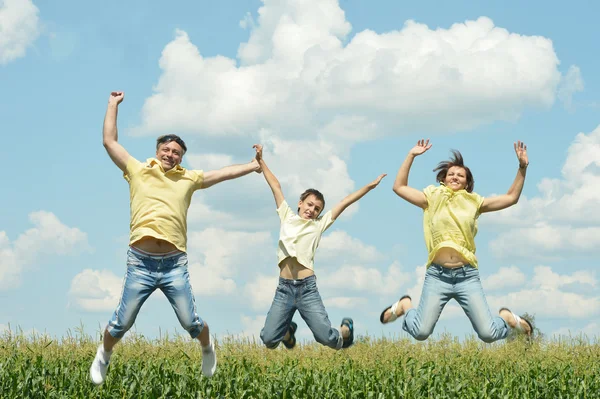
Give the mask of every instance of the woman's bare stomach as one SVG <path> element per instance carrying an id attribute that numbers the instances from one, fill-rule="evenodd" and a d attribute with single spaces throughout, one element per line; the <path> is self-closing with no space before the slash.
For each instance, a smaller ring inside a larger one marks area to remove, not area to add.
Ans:
<path id="1" fill-rule="evenodd" d="M 288 257 L 279 263 L 280 271 L 280 277 L 285 279 L 296 280 L 303 279 L 308 277 L 314 275 L 314 271 L 304 266 L 298 262 L 296 258 L 292 257 Z"/>
<path id="2" fill-rule="evenodd" d="M 148 253 L 157 254 L 164 254 L 174 252 L 179 250 L 173 244 L 167 241 L 159 239 L 153 237 L 145 236 L 140 239 L 132 244 L 132 246 L 140 250 Z"/>
<path id="3" fill-rule="evenodd" d="M 447 268 L 458 268 L 463 266 L 469 264 L 461 255 L 461 254 L 452 248 L 444 247 L 439 250 L 436 255 L 432 262 Z"/>

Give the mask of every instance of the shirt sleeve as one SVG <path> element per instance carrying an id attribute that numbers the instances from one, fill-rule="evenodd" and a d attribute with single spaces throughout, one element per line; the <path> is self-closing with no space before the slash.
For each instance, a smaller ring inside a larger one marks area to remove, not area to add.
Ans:
<path id="1" fill-rule="evenodd" d="M 143 164 L 136 159 L 134 157 L 130 156 L 127 162 L 125 171 L 124 172 L 123 176 L 126 181 L 129 182 L 131 181 L 131 178 L 141 170 L 143 169 Z"/>
<path id="2" fill-rule="evenodd" d="M 438 187 L 434 185 L 429 185 L 431 186 L 427 186 L 423 191 L 424 194 L 426 198 L 428 206 L 429 207 L 433 198 L 435 192 Z"/>
<path id="3" fill-rule="evenodd" d="M 277 209 L 277 212 L 280 218 L 281 222 L 285 221 L 286 219 L 292 215 L 293 215 L 293 211 L 289 206 L 285 200 L 284 200 Z"/>
<path id="4" fill-rule="evenodd" d="M 484 197 L 480 195 L 475 193 L 471 193 L 472 196 L 477 205 L 477 209 L 476 216 L 477 218 L 481 213 L 481 207 L 483 203 L 485 198 Z"/>
<path id="5" fill-rule="evenodd" d="M 204 174 L 203 170 L 190 170 L 190 175 L 191 173 L 193 180 L 194 178 L 194 188 L 197 190 L 202 188 L 204 180 Z"/>
<path id="6" fill-rule="evenodd" d="M 319 219 L 319 223 L 321 231 L 321 232 L 325 232 L 334 222 L 335 221 L 332 216 L 332 212 L 331 210 L 326 213 Z"/>

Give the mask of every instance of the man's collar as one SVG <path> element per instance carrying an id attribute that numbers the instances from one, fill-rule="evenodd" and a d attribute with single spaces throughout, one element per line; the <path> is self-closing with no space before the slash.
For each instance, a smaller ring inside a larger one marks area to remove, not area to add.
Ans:
<path id="1" fill-rule="evenodd" d="M 164 173 L 164 170 L 162 166 L 162 164 L 158 159 L 154 158 L 148 158 L 147 161 L 149 167 L 151 167 L 157 164 Z M 168 172 L 175 173 L 184 173 L 185 169 L 179 164 L 174 167 L 165 173 L 170 173 Z"/>

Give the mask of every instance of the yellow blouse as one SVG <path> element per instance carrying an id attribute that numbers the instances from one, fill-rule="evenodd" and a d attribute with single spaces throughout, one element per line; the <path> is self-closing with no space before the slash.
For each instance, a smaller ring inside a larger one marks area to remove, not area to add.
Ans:
<path id="1" fill-rule="evenodd" d="M 455 191 L 443 185 L 437 186 L 431 185 L 423 189 L 428 205 L 424 212 L 423 224 L 426 246 L 429 253 L 427 267 L 430 266 L 438 251 L 442 248 L 451 248 L 457 251 L 471 266 L 478 268 L 478 263 L 475 255 L 476 247 L 474 238 L 477 233 L 477 221 L 484 198 L 476 193 L 468 193 L 465 189 Z"/>

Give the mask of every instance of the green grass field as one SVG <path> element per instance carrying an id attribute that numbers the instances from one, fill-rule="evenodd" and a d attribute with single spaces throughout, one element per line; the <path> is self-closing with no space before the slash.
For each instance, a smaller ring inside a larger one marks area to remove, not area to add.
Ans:
<path id="1" fill-rule="evenodd" d="M 112 358 L 107 381 L 97 388 L 89 380 L 89 368 L 99 341 L 86 335 L 68 336 L 58 341 L 42 336 L 26 337 L 22 334 L 5 333 L 0 340 L 0 398 L 338 398 L 600 398 L 600 342 L 576 338 L 563 341 L 545 341 L 528 344 L 521 340 L 488 345 L 473 339 L 462 343 L 449 337 L 419 343 L 413 340 L 371 340 L 361 337 L 351 349 L 337 352 L 316 344 L 300 345 L 290 352 L 282 348 L 271 351 L 254 342 L 233 340 L 218 343 L 218 369 L 212 380 L 201 376 L 201 353 L 199 343 L 180 337 L 148 340 L 136 335 L 118 346 Z"/>

